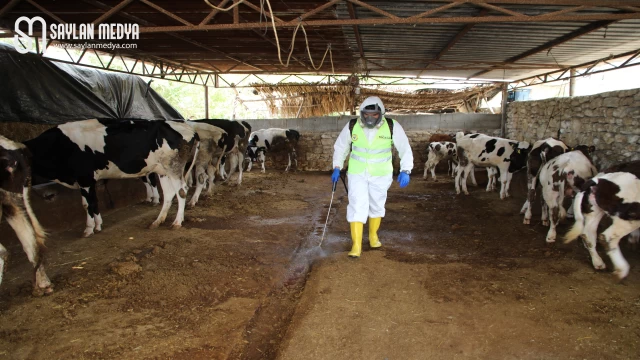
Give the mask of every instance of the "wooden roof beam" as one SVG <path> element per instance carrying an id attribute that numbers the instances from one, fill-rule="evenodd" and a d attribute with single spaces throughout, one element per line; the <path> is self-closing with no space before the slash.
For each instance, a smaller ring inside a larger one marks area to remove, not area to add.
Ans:
<path id="1" fill-rule="evenodd" d="M 358 25 L 352 25 L 359 53 L 365 67 L 365 70 L 368 69 L 367 62 L 367 60 L 364 54 L 363 46 L 359 29 Z M 355 10 L 353 6 L 350 2 L 347 2 L 347 8 L 351 19 L 356 19 L 357 17 Z M 382 66 L 378 64 L 377 64 L 375 65 Z"/>

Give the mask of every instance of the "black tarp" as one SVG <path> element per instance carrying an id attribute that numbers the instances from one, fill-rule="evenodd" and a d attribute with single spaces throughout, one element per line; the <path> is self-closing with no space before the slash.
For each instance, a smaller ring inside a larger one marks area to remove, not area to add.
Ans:
<path id="1" fill-rule="evenodd" d="M 51 61 L 31 53 L 23 55 L 16 52 L 12 45 L 0 44 L 0 122 L 21 122 L 47 124 L 58 124 L 70 121 L 94 118 L 160 119 L 183 119 L 182 115 L 169 104 L 144 81 L 137 76 L 94 69 Z"/>

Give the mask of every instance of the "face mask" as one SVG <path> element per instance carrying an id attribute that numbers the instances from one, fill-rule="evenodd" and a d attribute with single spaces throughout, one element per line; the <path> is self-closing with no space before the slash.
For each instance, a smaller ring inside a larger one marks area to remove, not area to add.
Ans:
<path id="1" fill-rule="evenodd" d="M 371 128 L 375 127 L 380 121 L 382 116 L 381 115 L 376 118 L 373 114 L 365 114 L 367 113 L 363 114 L 363 121 L 366 127 Z"/>

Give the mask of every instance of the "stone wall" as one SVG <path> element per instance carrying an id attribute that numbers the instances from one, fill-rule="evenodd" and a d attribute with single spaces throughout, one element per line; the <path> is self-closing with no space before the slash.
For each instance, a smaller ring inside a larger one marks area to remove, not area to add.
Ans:
<path id="1" fill-rule="evenodd" d="M 507 114 L 506 137 L 518 140 L 524 140 L 532 142 L 552 136 L 557 137 L 560 129 L 560 139 L 570 146 L 580 144 L 595 145 L 594 161 L 599 168 L 604 168 L 618 163 L 640 159 L 640 89 L 632 89 L 587 96 L 550 99 L 537 101 L 513 102 L 508 105 Z"/>

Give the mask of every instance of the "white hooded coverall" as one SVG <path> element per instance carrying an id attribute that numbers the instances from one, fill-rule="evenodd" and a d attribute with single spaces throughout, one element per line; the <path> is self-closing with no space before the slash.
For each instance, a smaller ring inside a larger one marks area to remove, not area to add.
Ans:
<path id="1" fill-rule="evenodd" d="M 347 173 L 348 179 L 348 196 L 349 202 L 347 210 L 347 221 L 366 223 L 369 217 L 373 218 L 384 217 L 387 192 L 393 181 L 392 174 L 381 176 L 371 176 L 366 169 L 362 174 L 353 174 Z M 407 170 L 411 171 L 413 167 L 413 156 L 407 136 L 400 124 L 396 121 L 393 126 L 393 132 L 392 139 L 401 159 L 400 166 L 401 171 Z M 351 150 L 351 134 L 348 122 L 338 137 L 334 146 L 333 167 L 342 169 L 346 158 Z M 369 142 L 373 141 L 383 121 L 372 129 L 362 126 L 364 132 Z"/>

